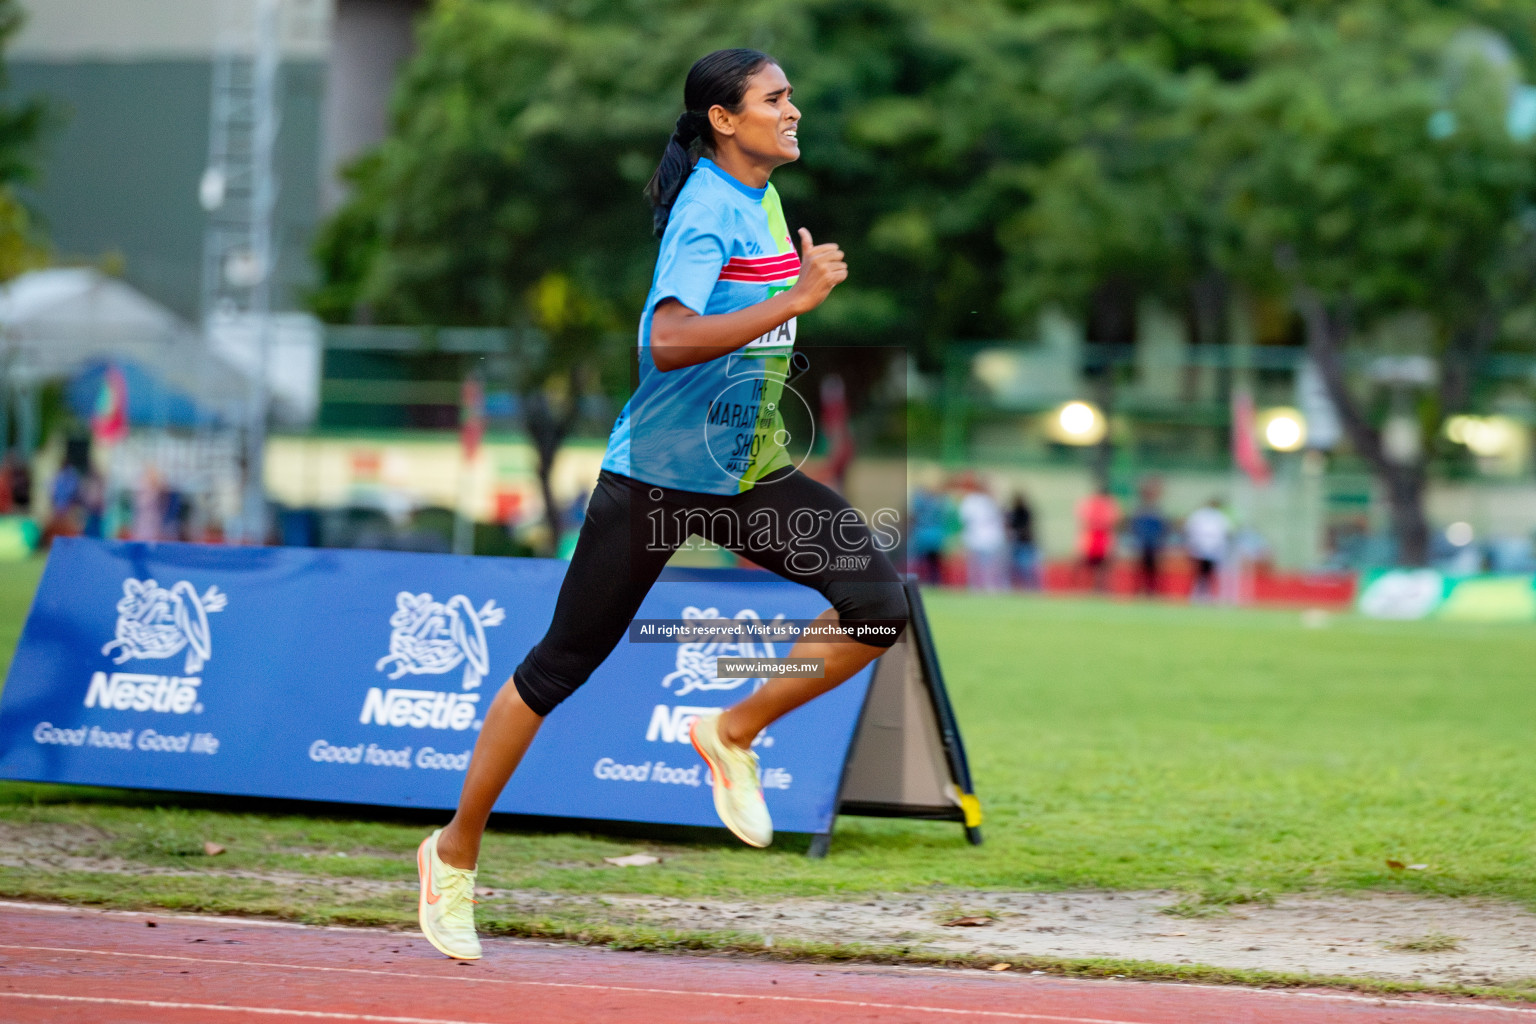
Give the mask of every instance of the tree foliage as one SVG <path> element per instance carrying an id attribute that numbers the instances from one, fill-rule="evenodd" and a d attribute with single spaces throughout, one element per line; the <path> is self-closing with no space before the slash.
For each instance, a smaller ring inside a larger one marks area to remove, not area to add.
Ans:
<path id="1" fill-rule="evenodd" d="M 35 148 L 48 111 L 40 101 L 33 100 L 25 103 L 0 103 L 0 280 L 7 280 L 21 273 L 47 264 L 48 252 L 26 208 L 17 198 L 16 187 L 33 179 Z M 6 47 L 20 29 L 24 16 L 15 0 L 0 0 L 0 52 Z M 0 62 L 0 91 L 7 85 L 4 65 Z"/>
<path id="2" fill-rule="evenodd" d="M 588 312 L 590 331 L 630 329 L 648 283 L 655 250 L 640 189 L 653 169 L 680 108 L 681 82 L 692 60 L 718 46 L 750 44 L 779 54 L 792 78 L 803 119 L 804 160 L 775 176 L 792 220 L 844 245 L 859 273 L 819 315 L 818 336 L 831 341 L 906 344 L 933 354 L 949 338 L 1004 336 L 1010 327 L 998 302 L 1003 271 L 995 226 L 1018 192 L 1005 166 L 1037 160 L 1055 134 L 1043 112 L 1028 100 L 1030 53 L 1043 42 L 997 3 L 932 5 L 900 0 L 799 0 L 711 7 L 682 2 L 443 0 L 422 26 L 419 51 L 398 92 L 391 138 L 351 171 L 355 197 L 328 226 L 318 250 L 324 279 L 314 307 L 329 319 L 488 324 L 538 321 L 532 289 L 548 274 L 560 274 Z"/>
<path id="3" fill-rule="evenodd" d="M 1218 161 L 1235 168 L 1224 217 L 1239 227 L 1243 244 L 1234 255 L 1233 268 L 1258 285 L 1277 277 L 1306 324 L 1309 351 L 1321 370 L 1353 446 L 1385 484 L 1401 558 L 1417 565 L 1428 557 L 1428 530 L 1421 504 L 1427 468 L 1425 456 L 1393 451 L 1369 415 L 1370 403 L 1348 379 L 1342 351 L 1373 328 L 1410 310 L 1429 318 L 1440 363 L 1440 387 L 1419 403 L 1430 439 L 1446 414 L 1461 411 L 1470 399 L 1470 370 L 1489 343 L 1518 278 L 1529 279 L 1530 210 L 1536 209 L 1536 146 L 1511 134 L 1507 115 L 1514 81 L 1484 42 L 1498 38 L 1459 19 L 1422 11 L 1412 23 L 1386 8 L 1361 7 L 1298 25 L 1260 74 L 1228 100 L 1210 136 Z"/>

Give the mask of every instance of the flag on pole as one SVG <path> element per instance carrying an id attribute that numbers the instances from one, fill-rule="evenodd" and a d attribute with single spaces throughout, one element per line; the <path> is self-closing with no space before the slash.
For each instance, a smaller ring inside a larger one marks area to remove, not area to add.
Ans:
<path id="1" fill-rule="evenodd" d="M 121 368 L 115 365 L 109 365 L 104 374 L 95 409 L 91 419 L 91 427 L 94 441 L 99 444 L 114 444 L 120 442 L 126 437 L 128 429 L 127 396 L 126 380 Z"/>
<path id="2" fill-rule="evenodd" d="M 849 423 L 849 411 L 844 382 L 838 374 L 829 374 L 822 380 L 820 392 L 821 404 L 821 429 L 827 440 L 827 469 L 831 484 L 841 493 L 844 489 L 847 472 L 855 453 L 854 442 Z"/>
<path id="3" fill-rule="evenodd" d="M 485 429 L 484 414 L 484 397 L 483 386 L 478 378 L 470 376 L 464 379 L 461 392 L 461 447 L 465 461 L 473 461 L 483 439 Z"/>
<path id="4" fill-rule="evenodd" d="M 484 391 L 480 380 L 473 376 L 465 376 L 461 387 L 460 436 L 462 459 L 460 471 L 460 492 L 455 516 L 453 550 L 455 554 L 472 555 L 474 548 L 474 521 L 469 508 L 473 486 L 473 464 L 484 436 Z"/>
<path id="5" fill-rule="evenodd" d="M 1256 484 L 1267 484 L 1271 477 L 1271 471 L 1260 447 L 1253 398 L 1251 392 L 1245 387 L 1238 386 L 1233 389 L 1231 398 L 1232 430 L 1232 447 L 1234 459 L 1239 468 Z"/>

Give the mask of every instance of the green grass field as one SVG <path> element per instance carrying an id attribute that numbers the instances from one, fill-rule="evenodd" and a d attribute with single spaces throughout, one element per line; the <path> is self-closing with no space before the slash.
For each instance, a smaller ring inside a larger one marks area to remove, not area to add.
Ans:
<path id="1" fill-rule="evenodd" d="M 969 848 L 954 824 L 849 818 L 840 820 L 830 859 L 810 861 L 796 836 L 768 851 L 753 851 L 705 833 L 495 831 L 482 859 L 482 884 L 575 893 L 656 893 L 691 897 L 854 894 L 942 886 L 995 889 L 1172 888 L 1215 902 L 1307 889 L 1381 889 L 1508 898 L 1536 908 L 1536 632 L 1531 627 L 1377 623 L 1346 616 L 1309 630 L 1297 613 L 933 593 L 930 615 L 985 811 L 985 846 Z M 82 861 L 54 869 L 43 856 L 26 866 L 0 866 L 0 894 L 275 914 L 314 920 L 405 921 L 412 912 L 396 895 L 369 894 L 366 880 L 415 880 L 412 853 L 424 827 L 386 812 L 364 821 L 309 815 L 293 804 L 262 813 L 209 797 L 173 806 L 161 795 L 0 782 L 0 835 L 32 822 L 93 826 L 98 832 L 66 829 L 85 853 L 116 865 L 110 873 Z M 39 566 L 0 567 L 0 658 L 8 662 Z M 640 848 L 664 851 L 665 864 L 645 871 L 605 869 L 600 858 Z M 216 861 L 201 855 L 204 839 L 229 847 Z M 1387 859 L 1428 866 L 1423 871 L 1393 871 Z"/>

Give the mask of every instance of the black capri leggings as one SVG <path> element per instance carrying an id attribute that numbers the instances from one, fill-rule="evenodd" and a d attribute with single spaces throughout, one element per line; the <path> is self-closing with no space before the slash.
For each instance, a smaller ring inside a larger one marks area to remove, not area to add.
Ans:
<path id="1" fill-rule="evenodd" d="M 717 495 L 663 488 L 604 470 L 600 473 L 547 633 L 515 670 L 514 682 L 527 707 L 543 717 L 581 686 L 614 649 L 673 552 L 695 534 L 739 554 L 789 580 L 816 588 L 837 611 L 841 624 L 895 626 L 870 645 L 886 647 L 895 642 L 909 615 L 901 580 L 867 524 L 838 493 L 792 468 L 774 472 L 744 493 Z M 876 530 L 889 537 L 881 523 Z"/>

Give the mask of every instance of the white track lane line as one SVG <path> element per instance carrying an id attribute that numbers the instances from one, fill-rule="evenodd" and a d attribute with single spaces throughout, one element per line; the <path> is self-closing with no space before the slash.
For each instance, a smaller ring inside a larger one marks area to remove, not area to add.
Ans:
<path id="1" fill-rule="evenodd" d="M 171 911 L 118 910 L 72 905 L 0 900 L 0 910 L 5 908 L 80 916 L 91 915 L 112 919 L 130 918 L 153 919 L 160 921 L 181 921 L 209 924 L 323 932 L 343 932 L 356 934 L 401 935 L 401 930 L 384 927 L 353 925 L 319 925 L 234 915 L 188 913 Z M 417 887 L 414 883 L 402 889 L 408 892 L 415 892 Z M 509 941 L 533 941 L 529 940 L 504 940 Z"/>
<path id="2" fill-rule="evenodd" d="M 619 994 L 624 993 L 710 999 L 729 999 L 856 1008 L 880 1009 L 968 1017 L 980 1017 L 1027 1021 L 1056 1022 L 1060 1024 L 1148 1024 L 1140 1021 L 1001 1011 L 992 1011 L 866 1001 L 698 990 L 681 990 L 644 987 L 534 981 L 381 971 L 361 968 L 326 967 L 269 962 L 73 948 L 0 944 L 0 949 L 162 960 L 233 966 L 350 974 L 435 981 L 452 980 L 529 987 L 551 988 Z M 402 1020 L 407 1018 L 359 1018 L 355 1019 Z M 262 1013 L 276 1013 L 285 1011 L 262 1009 Z"/>
<path id="3" fill-rule="evenodd" d="M 63 947 L 51 947 L 0 943 L 0 949 L 175 961 L 206 964 L 442 981 L 446 979 L 463 982 L 606 992 L 751 1000 L 924 1012 L 958 1016 L 977 1016 L 1032 1021 L 1052 1021 L 1067 1024 L 1143 1024 L 1147 1022 L 1002 1011 L 991 1011 L 792 996 L 569 983 L 433 974 L 345 967 L 327 967 L 312 965 Z M 1536 1009 L 1477 1004 L 1373 999 L 1343 996 L 1337 998 L 1383 1007 L 1426 1011 L 1453 1010 L 1536 1015 Z M 1274 990 L 1254 990 L 1216 986 L 1187 986 L 1213 991 L 1270 993 Z M 1273 993 L 1327 999 L 1333 996 L 1313 993 Z"/>
<path id="4" fill-rule="evenodd" d="M 320 1011 L 292 1010 L 274 1008 L 101 997 L 74 996 L 0 991 L 0 997 L 26 1000 L 165 1009 L 213 1011 L 259 1015 L 362 1022 L 376 1022 L 380 1024 L 482 1024 L 468 1021 Z"/>

